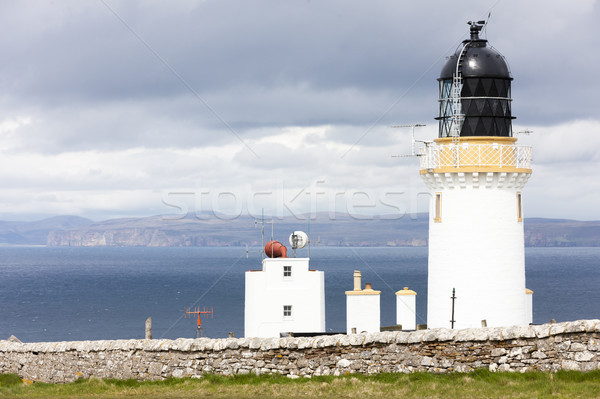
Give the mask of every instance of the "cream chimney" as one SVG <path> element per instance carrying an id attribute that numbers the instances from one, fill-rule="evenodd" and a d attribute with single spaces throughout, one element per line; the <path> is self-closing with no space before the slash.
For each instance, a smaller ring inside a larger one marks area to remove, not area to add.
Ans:
<path id="1" fill-rule="evenodd" d="M 361 272 L 357 270 L 355 270 L 354 273 L 354 291 L 361 291 Z"/>

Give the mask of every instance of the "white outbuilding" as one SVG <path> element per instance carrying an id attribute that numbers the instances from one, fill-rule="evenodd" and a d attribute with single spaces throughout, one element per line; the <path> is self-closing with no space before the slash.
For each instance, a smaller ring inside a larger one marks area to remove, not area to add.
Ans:
<path id="1" fill-rule="evenodd" d="M 354 271 L 354 290 L 345 292 L 347 300 L 346 302 L 347 310 L 346 314 L 347 330 L 347 334 L 366 332 L 380 332 L 380 297 L 381 291 L 373 290 L 370 283 L 365 284 L 365 288 L 363 290 L 361 284 L 362 275 L 360 271 Z"/>
<path id="2" fill-rule="evenodd" d="M 308 258 L 266 257 L 262 262 L 262 269 L 245 272 L 245 310 L 244 333 L 245 337 L 280 337 L 280 333 L 316 333 L 325 332 L 325 302 L 324 271 L 310 270 Z M 271 246 L 265 251 L 269 257 L 274 254 Z"/>
<path id="3" fill-rule="evenodd" d="M 416 297 L 417 293 L 405 286 L 402 291 L 401 289 L 395 293 L 396 297 L 396 324 L 401 325 L 403 330 L 416 330 Z"/>

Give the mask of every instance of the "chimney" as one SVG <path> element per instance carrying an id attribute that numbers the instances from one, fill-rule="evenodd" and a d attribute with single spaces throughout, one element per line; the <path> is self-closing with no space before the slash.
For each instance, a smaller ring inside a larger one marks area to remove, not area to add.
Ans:
<path id="1" fill-rule="evenodd" d="M 355 270 L 354 273 L 354 291 L 361 291 L 361 272 L 357 270 Z"/>

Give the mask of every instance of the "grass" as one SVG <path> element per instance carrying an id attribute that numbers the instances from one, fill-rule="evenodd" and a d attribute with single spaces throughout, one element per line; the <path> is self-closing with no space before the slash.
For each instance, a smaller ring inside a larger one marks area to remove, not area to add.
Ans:
<path id="1" fill-rule="evenodd" d="M 51 384 L 24 382 L 16 375 L 0 375 L 0 398 L 76 398 L 83 397 L 106 398 L 148 398 L 152 397 L 179 398 L 195 397 L 218 398 L 354 398 L 362 397 L 375 398 L 528 398 L 536 397 L 577 398 L 600 398 L 600 370 L 586 373 L 569 371 L 550 373 L 533 372 L 525 373 L 492 373 L 486 370 L 478 370 L 471 373 L 435 374 L 425 373 L 403 374 L 349 375 L 337 377 L 329 376 L 292 379 L 276 375 L 242 375 L 231 377 L 209 375 L 199 379 L 169 379 L 151 382 L 140 382 L 136 380 L 105 380 L 94 378 L 66 384 Z"/>

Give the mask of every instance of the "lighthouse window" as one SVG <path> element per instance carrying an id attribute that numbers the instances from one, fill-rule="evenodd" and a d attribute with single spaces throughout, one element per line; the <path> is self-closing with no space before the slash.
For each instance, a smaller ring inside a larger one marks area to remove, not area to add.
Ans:
<path id="1" fill-rule="evenodd" d="M 283 277 L 286 278 L 291 278 L 292 274 L 292 267 L 290 266 L 283 266 Z"/>
<path id="2" fill-rule="evenodd" d="M 435 211 L 434 222 L 441 222 L 441 193 L 436 193 L 435 196 Z"/>
<path id="3" fill-rule="evenodd" d="M 517 218 L 518 222 L 522 222 L 522 197 L 520 192 L 518 193 L 517 194 Z"/>
<path id="4" fill-rule="evenodd" d="M 284 305 L 283 308 L 283 314 L 284 318 L 288 318 L 292 316 L 292 305 Z"/>

